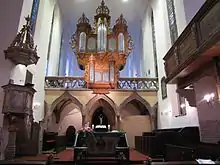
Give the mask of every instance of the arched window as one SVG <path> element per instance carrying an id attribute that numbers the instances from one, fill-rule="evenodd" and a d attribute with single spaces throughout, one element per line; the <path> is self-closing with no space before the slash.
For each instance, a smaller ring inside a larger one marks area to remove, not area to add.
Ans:
<path id="1" fill-rule="evenodd" d="M 36 23 L 38 12 L 38 11 L 40 0 L 33 0 L 33 3 L 31 13 L 31 17 L 30 15 L 31 21 L 31 30 L 32 36 L 34 36 Z"/>
<path id="2" fill-rule="evenodd" d="M 86 48 L 86 33 L 85 32 L 81 32 L 80 35 L 79 48 L 80 53 L 81 52 L 85 52 Z"/>
<path id="3" fill-rule="evenodd" d="M 106 51 L 107 37 L 107 31 L 106 27 L 104 23 L 100 23 L 98 29 L 98 45 L 97 43 L 98 47 L 98 51 Z"/>
<path id="4" fill-rule="evenodd" d="M 65 72 L 65 76 L 69 76 L 70 68 L 70 59 L 68 55 L 67 54 L 66 65 Z"/>
<path id="5" fill-rule="evenodd" d="M 62 30 L 61 40 L 60 45 L 60 50 L 59 55 L 58 68 L 57 75 L 61 76 L 62 74 L 62 57 L 61 59 L 62 55 L 63 43 L 64 34 L 64 30 Z"/>
<path id="6" fill-rule="evenodd" d="M 153 53 L 154 57 L 155 69 L 155 76 L 158 77 L 158 72 L 157 57 L 157 53 L 156 42 L 155 31 L 154 16 L 153 10 L 151 8 L 151 25 L 152 35 L 152 39 Z"/>
<path id="7" fill-rule="evenodd" d="M 50 30 L 49 42 L 48 47 L 47 58 L 46 71 L 46 75 L 48 75 L 49 62 L 51 49 L 52 37 L 53 30 L 54 24 L 55 13 L 55 9 L 54 7 L 52 18 Z"/>
<path id="8" fill-rule="evenodd" d="M 170 34 L 171 40 L 172 46 L 178 37 L 178 34 L 176 20 L 175 9 L 174 5 L 174 1 L 172 0 L 168 0 L 166 1 L 167 3 L 168 19 L 169 23 Z"/>
<path id="9" fill-rule="evenodd" d="M 123 53 L 125 48 L 124 43 L 124 37 L 123 33 L 119 33 L 118 38 L 118 48 L 119 52 Z"/>

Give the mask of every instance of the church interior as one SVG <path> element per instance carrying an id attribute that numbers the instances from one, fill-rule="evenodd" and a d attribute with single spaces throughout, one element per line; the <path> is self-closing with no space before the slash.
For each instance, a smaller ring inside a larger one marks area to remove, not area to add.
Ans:
<path id="1" fill-rule="evenodd" d="M 39 165 L 76 164 L 119 164 L 123 165 L 132 164 L 156 164 L 160 165 L 171 164 L 220 164 L 220 27 L 220 0 L 214 0 L 64 0 L 0 0 L 0 59 L 0 160 L 0 164 L 35 164 Z"/>

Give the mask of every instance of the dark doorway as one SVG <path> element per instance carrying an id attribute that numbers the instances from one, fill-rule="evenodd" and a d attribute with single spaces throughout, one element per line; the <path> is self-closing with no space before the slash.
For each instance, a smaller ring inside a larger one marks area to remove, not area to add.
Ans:
<path id="1" fill-rule="evenodd" d="M 99 107 L 94 113 L 92 117 L 92 124 L 94 124 L 94 126 L 99 125 L 106 125 L 106 128 L 108 126 L 109 122 L 107 117 L 103 112 L 103 107 Z"/>
<path id="2" fill-rule="evenodd" d="M 66 131 L 66 140 L 67 144 L 66 142 L 67 146 L 68 147 L 73 147 L 74 146 L 75 138 L 76 130 L 74 126 L 69 126 Z"/>

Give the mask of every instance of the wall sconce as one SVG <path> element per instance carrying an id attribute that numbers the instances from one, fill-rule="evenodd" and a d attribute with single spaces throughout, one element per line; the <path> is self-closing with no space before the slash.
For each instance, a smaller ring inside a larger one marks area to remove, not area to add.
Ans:
<path id="1" fill-rule="evenodd" d="M 212 102 L 213 104 L 215 95 L 214 93 L 212 93 L 204 95 L 203 101 L 204 99 L 207 103 L 211 103 Z"/>
<path id="2" fill-rule="evenodd" d="M 183 110 L 186 106 L 186 104 L 181 104 L 180 106 Z"/>
<path id="3" fill-rule="evenodd" d="M 33 109 L 38 109 L 39 108 L 41 104 L 39 102 L 35 102 L 34 104 L 33 102 Z"/>

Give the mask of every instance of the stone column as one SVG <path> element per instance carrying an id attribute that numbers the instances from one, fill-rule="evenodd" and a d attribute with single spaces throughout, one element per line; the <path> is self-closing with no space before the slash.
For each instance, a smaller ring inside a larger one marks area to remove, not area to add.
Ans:
<path id="1" fill-rule="evenodd" d="M 84 122 L 86 122 L 85 119 L 86 117 L 83 113 L 82 118 L 82 127 L 84 127 L 86 123 Z M 90 124 L 91 124 L 91 123 L 90 122 Z"/>
<path id="2" fill-rule="evenodd" d="M 117 115 L 116 118 L 116 124 L 117 130 L 120 130 L 120 115 Z"/>
<path id="3" fill-rule="evenodd" d="M 155 122 L 156 118 L 153 114 L 151 117 L 150 115 L 151 121 L 151 127 L 152 131 L 155 130 Z"/>

